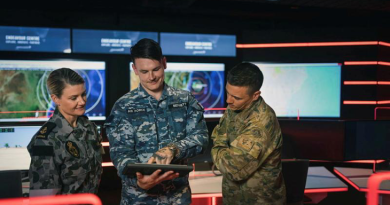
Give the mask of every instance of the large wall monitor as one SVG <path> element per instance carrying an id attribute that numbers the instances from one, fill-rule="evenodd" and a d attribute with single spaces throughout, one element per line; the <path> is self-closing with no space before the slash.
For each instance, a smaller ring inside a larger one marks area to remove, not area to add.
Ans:
<path id="1" fill-rule="evenodd" d="M 160 44 L 162 48 L 164 55 L 187 56 L 209 56 L 232 57 L 236 57 L 236 35 L 205 34 L 197 34 L 175 33 L 160 33 Z"/>
<path id="2" fill-rule="evenodd" d="M 204 117 L 209 118 L 217 118 L 223 115 L 225 108 L 225 95 L 224 64 L 216 63 L 167 63 L 167 68 L 165 71 L 165 81 L 167 84 L 176 88 L 190 91 L 198 101 L 202 104 L 205 109 Z M 130 63 L 130 85 L 131 91 L 139 86 L 139 79 L 132 68 L 132 63 Z"/>
<path id="3" fill-rule="evenodd" d="M 46 81 L 50 72 L 56 69 L 63 67 L 71 68 L 79 73 L 84 79 L 86 83 L 87 98 L 86 115 L 92 120 L 105 120 L 105 62 L 97 61 L 69 61 L 62 60 L 58 61 L 44 60 L 46 61 L 20 60 L 0 60 L 0 122 L 36 121 L 46 121 L 53 113 L 55 106 L 51 99 L 46 85 Z"/>
<path id="4" fill-rule="evenodd" d="M 144 38 L 149 38 L 154 40 L 158 43 L 158 33 L 156 32 L 125 31 L 103 30 L 74 29 L 72 30 L 73 38 L 73 53 L 95 53 L 118 54 L 130 54 L 130 47 L 136 44 L 140 40 Z"/>
<path id="5" fill-rule="evenodd" d="M 269 104 L 275 111 L 278 117 L 324 117 L 335 118 L 340 117 L 341 64 L 335 63 L 279 63 L 275 64 L 269 63 L 256 63 L 264 74 L 264 83 L 260 90 L 265 102 Z"/>
<path id="6" fill-rule="evenodd" d="M 28 170 L 30 163 L 30 156 L 27 150 L 27 146 L 36 132 L 40 129 L 40 126 L 10 126 L 8 127 L 0 127 L 0 170 Z"/>
<path id="7" fill-rule="evenodd" d="M 23 27 L 5 26 L 0 26 L 0 51 L 17 51 L 40 52 L 50 52 L 69 53 L 71 52 L 70 43 L 70 29 L 52 28 Z"/>

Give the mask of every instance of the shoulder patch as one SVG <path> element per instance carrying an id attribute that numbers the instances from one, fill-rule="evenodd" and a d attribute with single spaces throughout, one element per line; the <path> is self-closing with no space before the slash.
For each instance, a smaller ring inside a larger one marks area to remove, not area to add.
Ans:
<path id="1" fill-rule="evenodd" d="M 65 145 L 66 147 L 66 149 L 73 157 L 80 158 L 80 151 L 76 143 L 75 143 L 71 141 L 67 141 Z"/>
<path id="2" fill-rule="evenodd" d="M 37 132 L 36 137 L 36 138 L 41 139 L 47 139 L 47 138 L 49 134 L 53 129 L 54 128 L 56 127 L 56 124 L 52 122 L 48 122 L 43 126 L 42 126 L 40 130 Z"/>
<path id="3" fill-rule="evenodd" d="M 32 156 L 53 156 L 54 153 L 53 146 L 33 146 L 32 149 Z"/>

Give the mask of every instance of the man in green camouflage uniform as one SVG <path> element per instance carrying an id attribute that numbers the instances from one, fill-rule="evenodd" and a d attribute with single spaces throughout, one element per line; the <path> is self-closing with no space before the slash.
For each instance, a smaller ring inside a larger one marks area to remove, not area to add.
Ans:
<path id="1" fill-rule="evenodd" d="M 208 133 L 203 114 L 203 108 L 190 92 L 169 87 L 164 81 L 164 70 L 166 66 L 166 60 L 158 43 L 150 39 L 142 39 L 135 46 L 131 48 L 133 64 L 133 69 L 140 79 L 140 84 L 137 88 L 126 94 L 117 100 L 105 125 L 110 144 L 110 156 L 122 180 L 122 194 L 121 205 L 151 204 L 156 205 L 187 204 L 191 204 L 191 191 L 189 186 L 188 175 L 181 177 L 172 172 L 161 174 L 157 171 L 150 175 L 143 175 L 138 173 L 136 177 L 131 177 L 122 173 L 128 163 L 151 163 L 155 161 L 158 164 L 187 164 L 187 159 L 203 152 L 208 143 Z"/>
<path id="2" fill-rule="evenodd" d="M 102 152 L 101 137 L 97 130 L 96 125 L 88 120 L 87 116 L 79 116 L 77 122 L 77 127 L 73 128 L 58 110 L 57 108 L 53 115 L 34 136 L 28 146 L 28 150 L 31 157 L 31 161 L 29 173 L 30 183 L 30 196 L 36 196 L 80 193 L 97 193 L 102 172 Z"/>
<path id="3" fill-rule="evenodd" d="M 259 90 L 263 82 L 263 75 L 257 66 L 249 63 L 241 63 L 234 67 L 228 74 L 226 87 L 228 108 L 211 135 L 214 143 L 211 153 L 215 164 L 223 175 L 222 187 L 224 204 L 250 204 L 273 205 L 280 205 L 285 204 L 285 187 L 282 172 L 281 158 L 282 142 L 282 136 L 280 127 L 274 111 L 271 107 L 267 105 L 261 96 Z"/>

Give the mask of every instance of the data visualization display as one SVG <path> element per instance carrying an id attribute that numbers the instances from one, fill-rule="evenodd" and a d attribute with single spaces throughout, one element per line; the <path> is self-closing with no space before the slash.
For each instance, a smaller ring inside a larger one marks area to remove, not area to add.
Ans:
<path id="1" fill-rule="evenodd" d="M 71 53 L 70 40 L 70 29 L 54 28 L 23 27 L 5 26 L 0 26 L 0 50 L 5 51 L 17 51 L 40 52 L 52 52 L 67 53 Z"/>
<path id="2" fill-rule="evenodd" d="M 220 117 L 223 115 L 225 108 L 225 87 L 224 64 L 216 63 L 167 63 L 167 68 L 165 71 L 165 83 L 176 88 L 190 91 L 194 96 L 202 105 L 205 109 L 204 117 L 208 118 L 215 118 Z M 132 69 L 132 63 L 130 63 L 130 86 L 132 90 L 139 86 L 139 78 Z"/>
<path id="3" fill-rule="evenodd" d="M 292 63 L 294 64 L 284 63 L 273 64 L 267 63 L 254 63 L 262 70 L 264 77 L 264 82 L 261 90 L 261 95 L 264 99 L 266 103 L 270 105 L 275 111 L 278 117 L 331 117 L 333 118 L 340 117 L 341 75 L 341 64 L 335 63 Z"/>
<path id="4" fill-rule="evenodd" d="M 0 60 L 0 122 L 35 121 L 45 121 L 51 116 L 55 109 L 55 105 L 50 96 L 46 83 L 49 73 L 56 69 L 64 67 L 71 68 L 80 74 L 85 81 L 87 95 L 86 114 L 92 120 L 105 120 L 105 62 L 97 61 L 66 61 L 62 60 L 58 61 L 37 61 L 15 60 Z"/>

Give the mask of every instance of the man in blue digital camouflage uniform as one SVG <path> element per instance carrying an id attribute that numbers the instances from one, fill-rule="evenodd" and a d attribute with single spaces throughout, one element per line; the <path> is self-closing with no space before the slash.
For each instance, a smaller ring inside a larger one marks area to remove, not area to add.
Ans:
<path id="1" fill-rule="evenodd" d="M 259 68 L 255 65 L 250 63 L 240 63 L 228 72 L 226 88 L 228 108 L 213 132 L 211 137 L 214 143 L 211 153 L 214 162 L 223 175 L 222 187 L 223 203 L 236 205 L 243 204 L 282 205 L 286 203 L 286 193 L 282 171 L 281 157 L 282 143 L 282 135 L 280 127 L 274 111 L 264 100 L 260 95 L 260 89 L 263 82 L 263 75 Z"/>
<path id="2" fill-rule="evenodd" d="M 122 195 L 121 204 L 191 204 L 191 193 L 189 185 L 188 176 L 182 177 L 172 171 L 161 174 L 159 170 L 150 175 L 143 175 L 137 172 L 137 177 L 129 177 L 121 173 L 127 163 L 147 163 L 168 164 L 172 162 L 176 164 L 186 164 L 186 159 L 201 153 L 206 147 L 208 143 L 208 132 L 203 115 L 204 109 L 189 92 L 173 88 L 164 83 L 164 70 L 166 66 L 166 59 L 162 54 L 161 48 L 155 41 L 148 39 L 142 39 L 130 49 L 133 63 L 133 70 L 140 80 L 139 87 L 121 97 L 115 104 L 105 125 L 110 144 L 110 156 L 122 180 Z"/>

